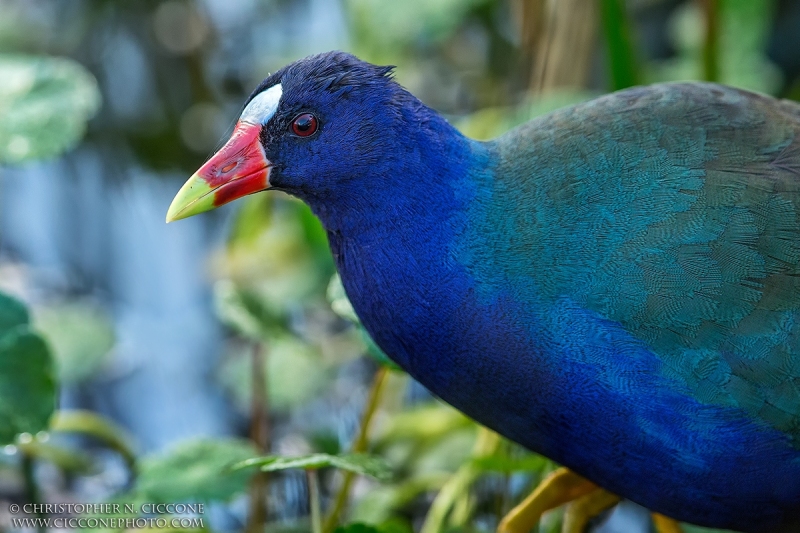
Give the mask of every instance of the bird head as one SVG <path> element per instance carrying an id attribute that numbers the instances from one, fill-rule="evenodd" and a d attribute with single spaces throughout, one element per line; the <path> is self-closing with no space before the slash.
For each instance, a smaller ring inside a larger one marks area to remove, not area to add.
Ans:
<path id="1" fill-rule="evenodd" d="M 370 178 L 383 172 L 393 160 L 402 156 L 404 143 L 409 143 L 407 125 L 414 120 L 404 115 L 424 106 L 391 78 L 392 67 L 379 67 L 342 52 L 331 52 L 302 59 L 282 69 L 264 80 L 248 99 L 229 141 L 191 177 L 176 195 L 167 213 L 167 222 L 184 218 L 212 209 L 246 195 L 269 189 L 283 190 L 300 197 L 312 205 L 344 198 L 368 193 Z"/>

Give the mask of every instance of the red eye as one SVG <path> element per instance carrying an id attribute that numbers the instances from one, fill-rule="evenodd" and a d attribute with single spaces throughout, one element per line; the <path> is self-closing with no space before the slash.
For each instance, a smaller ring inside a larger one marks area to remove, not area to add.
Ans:
<path id="1" fill-rule="evenodd" d="M 318 119 L 312 114 L 308 113 L 304 113 L 297 116 L 292 122 L 291 129 L 294 134 L 301 137 L 307 137 L 312 135 L 318 130 Z"/>

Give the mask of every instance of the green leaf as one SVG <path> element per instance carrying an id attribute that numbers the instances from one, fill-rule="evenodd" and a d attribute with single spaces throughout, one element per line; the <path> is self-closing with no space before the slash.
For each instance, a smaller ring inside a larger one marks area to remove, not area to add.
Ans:
<path id="1" fill-rule="evenodd" d="M 340 276 L 336 273 L 331 279 L 327 289 L 327 297 L 333 311 L 342 318 L 356 324 L 360 324 L 360 321 L 356 313 L 345 292 Z"/>
<path id="2" fill-rule="evenodd" d="M 414 533 L 414 529 L 410 521 L 399 517 L 392 517 L 380 523 L 379 527 L 380 533 Z"/>
<path id="3" fill-rule="evenodd" d="M 256 200 L 248 201 L 247 210 L 237 217 L 237 233 L 227 246 L 212 258 L 212 270 L 216 278 L 232 280 L 237 288 L 252 296 L 263 310 L 276 317 L 284 317 L 297 311 L 298 305 L 310 298 L 315 298 L 329 278 L 331 269 L 322 264 L 331 262 L 329 254 L 321 264 L 319 255 L 307 240 L 307 231 L 299 217 L 302 212 L 299 200 L 276 193 L 265 196 L 271 205 L 268 218 L 250 207 Z"/>
<path id="4" fill-rule="evenodd" d="M 252 458 L 237 464 L 235 468 L 240 469 L 253 466 L 259 467 L 264 472 L 278 471 L 298 468 L 303 469 L 318 469 L 328 467 L 332 467 L 352 472 L 357 474 L 370 476 L 380 480 L 388 480 L 391 476 L 391 470 L 387 463 L 381 458 L 364 454 L 347 454 L 341 455 L 319 454 L 311 454 L 306 456 L 293 457 L 267 456 Z"/>
<path id="5" fill-rule="evenodd" d="M 418 475 L 413 475 L 396 483 L 385 484 L 374 488 L 353 502 L 353 507 L 350 514 L 351 520 L 372 523 L 379 523 L 389 520 L 397 511 L 408 507 L 411 503 L 419 498 L 420 494 L 438 492 L 451 476 L 450 472 L 426 472 Z M 382 526 L 381 529 L 389 529 Z"/>
<path id="6" fill-rule="evenodd" d="M 214 287 L 214 298 L 217 314 L 222 321 L 241 335 L 252 340 L 262 341 L 268 338 L 283 322 L 277 314 L 266 306 L 255 294 L 239 287 L 233 282 L 229 280 L 219 280 Z"/>
<path id="7" fill-rule="evenodd" d="M 17 435 L 21 433 L 35 434 L 46 429 L 50 417 L 55 407 L 56 395 L 56 385 L 54 375 L 54 367 L 50 352 L 43 339 L 25 326 L 19 326 L 0 337 L 0 444 L 12 443 Z"/>
<path id="8" fill-rule="evenodd" d="M 74 383 L 82 381 L 92 376 L 106 360 L 115 342 L 113 327 L 102 310 L 84 302 L 71 302 L 37 308 L 34 314 L 34 322 L 37 328 L 48 340 L 54 355 L 60 379 L 64 382 Z"/>
<path id="9" fill-rule="evenodd" d="M 412 440 L 432 442 L 452 434 L 461 429 L 474 427 L 474 422 L 455 409 L 443 403 L 437 402 L 431 402 L 397 413 L 383 425 L 383 430 L 378 439 L 380 445 L 387 445 L 402 440 Z"/>
<path id="10" fill-rule="evenodd" d="M 352 523 L 347 525 L 338 527 L 334 530 L 334 533 L 383 533 L 382 530 L 374 526 L 362 523 Z"/>
<path id="11" fill-rule="evenodd" d="M 327 233 L 319 218 L 315 216 L 307 204 L 298 201 L 294 204 L 296 211 L 296 216 L 303 230 L 304 239 L 310 247 L 316 259 L 320 271 L 329 273 L 335 271 L 334 261 L 331 255 L 328 240 Z"/>
<path id="12" fill-rule="evenodd" d="M 30 56 L 0 55 L 0 78 L 3 82 L 0 86 L 0 163 L 19 163 L 29 160 L 53 157 L 73 147 L 83 136 L 88 119 L 93 116 L 99 106 L 100 97 L 95 79 L 86 69 L 70 59 Z"/>
<path id="13" fill-rule="evenodd" d="M 258 239 L 269 224 L 273 216 L 273 208 L 275 201 L 268 195 L 262 194 L 260 195 L 252 195 L 240 202 L 240 206 L 234 217 L 231 230 L 228 239 L 229 245 L 235 245 L 242 244 L 248 246 L 252 246 L 256 244 Z"/>
<path id="14" fill-rule="evenodd" d="M 0 293 L 0 338 L 9 330 L 19 326 L 28 324 L 29 320 L 29 315 L 26 307 L 23 303 L 16 299 L 3 293 Z"/>
<path id="15" fill-rule="evenodd" d="M 50 423 L 50 432 L 80 433 L 97 439 L 120 453 L 129 465 L 133 465 L 137 459 L 130 443 L 132 439 L 125 430 L 106 418 L 93 412 L 84 410 L 60 410 L 55 413 Z"/>
<path id="16" fill-rule="evenodd" d="M 255 449 L 250 442 L 238 439 L 204 439 L 186 442 L 167 453 L 146 458 L 141 461 L 135 492 L 142 500 L 152 502 L 171 503 L 185 501 L 227 501 L 246 490 L 252 471 L 233 469 L 233 465 L 237 464 L 254 455 Z"/>

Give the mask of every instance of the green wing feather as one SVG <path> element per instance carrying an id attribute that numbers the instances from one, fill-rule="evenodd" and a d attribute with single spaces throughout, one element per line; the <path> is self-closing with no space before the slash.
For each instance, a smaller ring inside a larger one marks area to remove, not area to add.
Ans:
<path id="1" fill-rule="evenodd" d="M 534 280 L 538 298 L 567 297 L 621 324 L 635 336 L 647 342 L 665 363 L 665 372 L 683 381 L 699 400 L 724 405 L 737 405 L 800 442 L 800 184 L 800 105 L 712 84 L 685 83 L 631 89 L 543 117 L 501 137 L 494 144 L 501 161 L 478 217 L 502 236 L 490 256 L 472 258 L 506 279 L 523 277 Z"/>

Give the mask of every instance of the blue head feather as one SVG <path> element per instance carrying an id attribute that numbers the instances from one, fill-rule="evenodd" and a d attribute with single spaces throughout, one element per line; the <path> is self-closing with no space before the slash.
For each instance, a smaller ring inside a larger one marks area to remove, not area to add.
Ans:
<path id="1" fill-rule="evenodd" d="M 391 67 L 374 66 L 344 52 L 332 52 L 308 57 L 283 68 L 263 81 L 250 98 L 280 82 L 283 93 L 277 114 L 263 130 L 261 137 L 269 158 L 275 165 L 269 179 L 273 188 L 287 191 L 305 200 L 330 230 L 337 230 L 355 215 L 360 222 L 349 227 L 352 231 L 364 221 L 363 213 L 374 213 L 376 217 L 407 216 L 392 207 L 402 197 L 412 196 L 420 178 L 427 181 L 418 194 L 432 195 L 431 188 L 451 177 L 452 154 L 466 150 L 469 143 L 437 113 L 429 108 L 393 80 Z M 313 137 L 301 138 L 285 135 L 291 120 L 301 112 L 312 112 L 321 121 L 319 130 Z"/>

